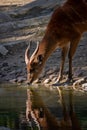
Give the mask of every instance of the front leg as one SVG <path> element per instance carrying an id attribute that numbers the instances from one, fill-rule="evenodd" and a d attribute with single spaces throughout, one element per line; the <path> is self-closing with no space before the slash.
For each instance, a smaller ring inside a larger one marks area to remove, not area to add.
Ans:
<path id="1" fill-rule="evenodd" d="M 62 48 L 61 58 L 61 62 L 59 74 L 57 81 L 58 82 L 60 82 L 62 80 L 63 76 L 63 72 L 65 60 L 67 53 L 68 49 L 68 45 Z"/>
<path id="2" fill-rule="evenodd" d="M 73 39 L 71 42 L 68 56 L 69 60 L 69 70 L 68 77 L 68 81 L 72 81 L 72 59 L 76 51 L 77 46 L 80 40 L 80 35 L 76 35 L 78 36 L 74 38 Z"/>

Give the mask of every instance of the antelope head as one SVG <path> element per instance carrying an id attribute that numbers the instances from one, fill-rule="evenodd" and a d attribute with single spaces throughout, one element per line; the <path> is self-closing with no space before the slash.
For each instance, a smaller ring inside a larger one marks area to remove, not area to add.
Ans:
<path id="1" fill-rule="evenodd" d="M 30 58 L 29 54 L 30 48 L 30 43 L 25 52 L 25 61 L 27 69 L 27 79 L 28 83 L 32 83 L 35 79 L 36 80 L 41 71 L 43 67 L 43 55 L 38 53 L 39 47 L 39 43 L 37 43 L 37 46 L 35 50 L 31 56 Z"/>

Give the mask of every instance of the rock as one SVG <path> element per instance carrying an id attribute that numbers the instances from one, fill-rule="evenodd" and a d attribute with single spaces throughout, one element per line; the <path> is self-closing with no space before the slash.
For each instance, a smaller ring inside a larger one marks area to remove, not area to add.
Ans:
<path id="1" fill-rule="evenodd" d="M 6 55 L 8 52 L 8 50 L 2 45 L 0 45 L 0 54 L 2 55 Z"/>
<path id="2" fill-rule="evenodd" d="M 46 79 L 44 82 L 44 84 L 47 84 L 51 82 L 51 80 L 50 79 Z"/>
<path id="3" fill-rule="evenodd" d="M 12 79 L 10 80 L 9 81 L 9 82 L 14 83 L 18 82 L 17 81 L 17 79 Z"/>
<path id="4" fill-rule="evenodd" d="M 87 87 L 83 90 L 86 91 L 87 91 Z"/>
<path id="5" fill-rule="evenodd" d="M 87 77 L 83 77 L 85 78 L 82 78 L 78 80 L 73 83 L 73 88 L 77 87 L 81 87 L 84 91 L 87 91 Z"/>
<path id="6" fill-rule="evenodd" d="M 82 88 L 86 88 L 87 90 L 87 83 L 83 83 L 85 84 L 82 84 Z"/>
<path id="7" fill-rule="evenodd" d="M 76 86 L 82 85 L 85 81 L 85 78 L 82 78 L 78 80 L 73 83 L 74 88 Z"/>
<path id="8" fill-rule="evenodd" d="M 53 77 L 52 80 L 52 82 L 56 82 L 57 81 L 57 77 Z"/>
<path id="9" fill-rule="evenodd" d="M 41 81 L 39 78 L 33 82 L 33 84 L 37 84 L 42 82 Z"/>
<path id="10" fill-rule="evenodd" d="M 22 82 L 26 81 L 26 78 L 22 77 L 19 77 L 17 80 L 18 83 L 22 83 Z"/>
<path id="11" fill-rule="evenodd" d="M 49 79 L 54 80 L 52 79 L 57 79 L 58 77 L 58 75 L 52 74 L 50 76 L 49 74 Z"/>

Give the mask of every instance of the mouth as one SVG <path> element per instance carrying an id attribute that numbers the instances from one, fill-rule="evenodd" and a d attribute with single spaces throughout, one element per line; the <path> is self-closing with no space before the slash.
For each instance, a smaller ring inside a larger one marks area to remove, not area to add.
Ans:
<path id="1" fill-rule="evenodd" d="M 27 84 L 30 85 L 31 85 L 34 80 L 33 79 L 29 79 L 28 81 L 27 79 Z"/>

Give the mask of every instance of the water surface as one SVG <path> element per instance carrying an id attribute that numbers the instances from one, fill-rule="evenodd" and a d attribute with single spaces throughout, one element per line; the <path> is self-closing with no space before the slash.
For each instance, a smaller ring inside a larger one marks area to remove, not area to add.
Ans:
<path id="1" fill-rule="evenodd" d="M 21 115 L 25 115 L 26 109 L 27 92 L 27 88 L 19 87 L 16 85 L 8 85 L 4 84 L 6 85 L 0 85 L 0 128 L 1 126 L 10 128 L 12 130 L 19 130 L 20 126 L 20 119 Z M 44 103 L 49 110 L 58 120 L 59 121 L 63 119 L 63 108 L 61 103 L 59 94 L 57 90 L 58 89 L 49 89 L 45 87 L 41 86 L 39 88 L 35 89 L 35 92 L 39 93 Z M 73 98 L 72 96 L 73 104 L 73 108 L 75 115 L 78 120 L 79 123 L 82 130 L 87 130 L 87 95 L 86 93 L 78 92 L 72 92 Z M 68 113 L 70 112 L 69 97 L 70 95 L 69 90 L 65 91 L 64 89 L 63 94 L 63 102 L 66 107 Z M 37 100 L 39 100 L 38 97 Z"/>

